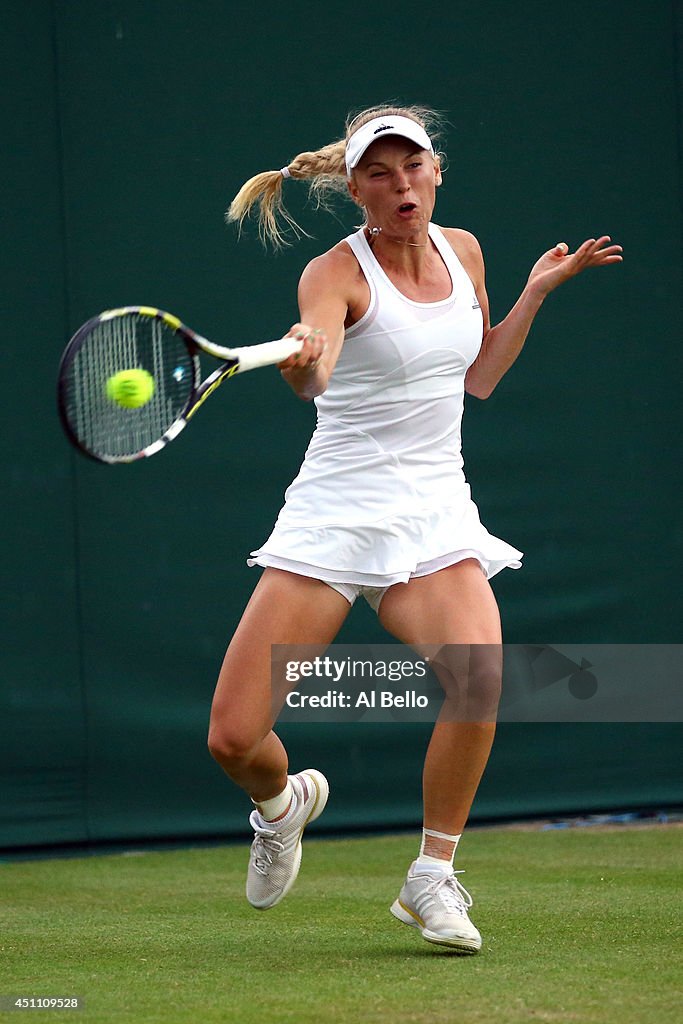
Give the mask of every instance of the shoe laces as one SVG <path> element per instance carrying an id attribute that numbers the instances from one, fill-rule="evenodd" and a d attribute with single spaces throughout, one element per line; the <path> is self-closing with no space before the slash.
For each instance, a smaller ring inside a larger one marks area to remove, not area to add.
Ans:
<path id="1" fill-rule="evenodd" d="M 428 886 L 427 891 L 434 896 L 439 898 L 447 910 L 466 916 L 473 903 L 471 896 L 456 876 L 463 872 L 453 872 L 436 879 Z"/>
<path id="2" fill-rule="evenodd" d="M 273 863 L 284 850 L 284 844 L 275 837 L 279 834 L 276 831 L 252 822 L 255 834 L 252 846 L 253 867 L 260 875 L 267 875 Z"/>

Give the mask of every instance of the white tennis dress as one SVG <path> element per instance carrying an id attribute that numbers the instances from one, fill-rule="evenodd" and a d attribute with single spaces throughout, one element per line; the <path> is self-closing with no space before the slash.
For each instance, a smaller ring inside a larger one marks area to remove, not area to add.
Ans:
<path id="1" fill-rule="evenodd" d="M 370 304 L 363 318 L 346 331 L 344 343 L 325 393 L 315 399 L 318 420 L 299 474 L 286 491 L 284 504 L 269 539 L 248 558 L 248 565 L 273 566 L 333 583 L 381 589 L 474 556 L 489 578 L 506 567 L 520 568 L 522 553 L 488 532 L 482 524 L 463 471 L 461 436 L 465 373 L 481 349 L 483 321 L 473 284 L 438 226 L 429 224 L 429 236 L 445 262 L 452 281 L 452 294 L 439 302 L 423 303 L 408 299 L 392 284 L 373 254 L 362 229 L 346 239 L 360 265 L 370 288 Z"/>

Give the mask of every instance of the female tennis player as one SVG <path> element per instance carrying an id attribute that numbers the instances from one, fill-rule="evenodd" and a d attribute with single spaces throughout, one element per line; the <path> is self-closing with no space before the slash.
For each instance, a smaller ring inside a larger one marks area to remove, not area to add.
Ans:
<path id="1" fill-rule="evenodd" d="M 247 898 L 256 909 L 272 908 L 289 891 L 299 871 L 303 827 L 323 812 L 329 783 L 313 768 L 288 776 L 288 756 L 275 732 L 271 696 L 271 645 L 278 644 L 328 645 L 334 639 L 357 596 L 364 596 L 390 634 L 415 648 L 443 648 L 464 664 L 446 666 L 450 674 L 467 671 L 468 713 L 441 714 L 434 727 L 423 771 L 424 828 L 419 853 L 391 910 L 399 920 L 418 929 L 425 940 L 464 952 L 479 951 L 482 937 L 467 915 L 472 901 L 453 869 L 453 859 L 492 746 L 501 673 L 501 622 L 489 579 L 505 567 L 520 568 L 522 553 L 484 529 L 463 472 L 460 429 L 465 393 L 487 399 L 519 354 L 536 313 L 551 290 L 587 268 L 619 262 L 621 249 L 606 236 L 587 240 L 572 253 L 562 241 L 540 256 L 516 304 L 501 323 L 491 327 L 481 249 L 472 234 L 460 228 L 437 227 L 431 220 L 443 172 L 432 134 L 433 115 L 422 108 L 376 107 L 349 122 L 344 138 L 316 152 L 303 152 L 281 170 L 256 175 L 243 186 L 230 207 L 229 218 L 240 222 L 258 201 L 262 236 L 279 244 L 278 213 L 296 229 L 281 201 L 284 179 L 309 179 L 314 190 L 339 185 L 363 211 L 363 226 L 305 267 L 299 286 L 300 319 L 287 333 L 304 341 L 301 353 L 281 363 L 282 376 L 300 398 L 316 401 L 318 422 L 299 474 L 289 488 L 272 534 L 248 561 L 265 568 L 228 648 L 213 702 L 209 742 L 212 755 L 255 804 L 250 820 L 254 833 L 247 882 Z M 461 654 L 469 650 L 480 652 L 477 660 Z"/>

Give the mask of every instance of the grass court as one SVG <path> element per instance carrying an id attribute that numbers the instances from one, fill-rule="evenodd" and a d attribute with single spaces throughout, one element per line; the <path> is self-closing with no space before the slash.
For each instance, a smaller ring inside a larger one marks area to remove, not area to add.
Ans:
<path id="1" fill-rule="evenodd" d="M 0 863 L 4 906 L 1 944 L 1 996 L 80 996 L 83 1010 L 15 1011 L 2 1018 L 82 1022 L 274 1024 L 376 1024 L 399 1021 L 408 1024 L 516 1024 L 527 1021 L 591 1024 L 664 1024 L 680 1020 L 680 954 L 681 828 L 658 825 L 632 828 L 469 830 L 460 846 L 456 866 L 467 869 L 462 879 L 476 901 L 471 916 L 483 935 L 482 953 L 467 958 L 426 943 L 417 932 L 396 922 L 388 911 L 418 846 L 418 835 L 326 840 L 307 834 L 301 873 L 294 889 L 282 903 L 266 913 L 253 910 L 243 898 L 248 845 Z"/>

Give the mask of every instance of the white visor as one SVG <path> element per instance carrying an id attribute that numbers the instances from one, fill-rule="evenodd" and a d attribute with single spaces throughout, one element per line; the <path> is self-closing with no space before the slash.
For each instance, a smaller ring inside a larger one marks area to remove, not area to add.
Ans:
<path id="1" fill-rule="evenodd" d="M 398 135 L 416 143 L 418 147 L 434 154 L 432 143 L 426 131 L 416 122 L 410 118 L 403 116 L 388 116 L 375 118 L 369 121 L 352 134 L 346 145 L 345 158 L 347 173 L 350 176 L 353 169 L 357 166 L 363 155 L 372 143 L 387 135 Z"/>

